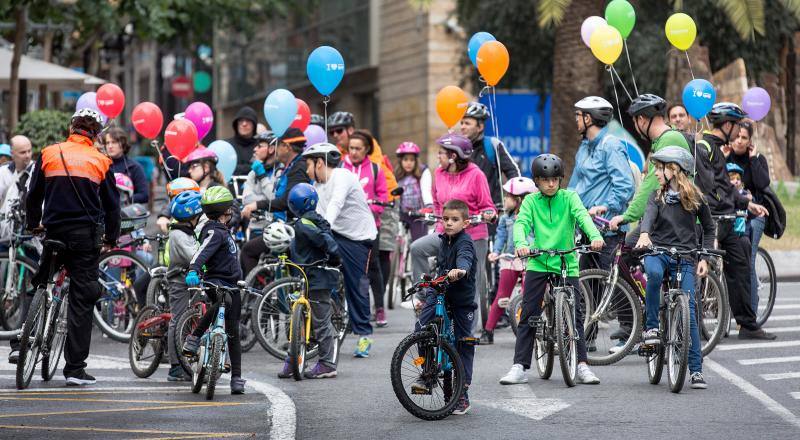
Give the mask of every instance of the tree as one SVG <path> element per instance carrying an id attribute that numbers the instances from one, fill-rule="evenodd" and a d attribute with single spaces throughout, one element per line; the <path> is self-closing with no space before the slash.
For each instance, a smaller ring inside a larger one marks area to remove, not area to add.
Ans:
<path id="1" fill-rule="evenodd" d="M 47 146 L 59 142 L 63 142 L 66 137 L 71 115 L 70 113 L 51 110 L 39 110 L 23 114 L 17 128 L 17 133 L 28 137 L 31 141 L 35 153 Z"/>

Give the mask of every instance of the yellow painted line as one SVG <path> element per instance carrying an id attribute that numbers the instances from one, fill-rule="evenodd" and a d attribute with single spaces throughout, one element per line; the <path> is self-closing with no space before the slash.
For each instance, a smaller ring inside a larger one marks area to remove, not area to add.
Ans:
<path id="1" fill-rule="evenodd" d="M 145 411 L 159 411 L 171 409 L 182 409 L 197 408 L 198 405 L 193 404 L 191 405 L 177 405 L 165 406 L 143 407 L 120 408 L 116 409 L 98 409 L 88 410 L 66 411 L 34 413 L 16 414 L 4 414 L 0 415 L 0 418 L 33 417 L 44 417 L 56 415 L 67 415 L 92 413 L 92 414 L 108 412 L 122 412 Z"/>
<path id="2" fill-rule="evenodd" d="M 257 402 L 211 402 L 189 401 L 137 400 L 96 399 L 82 398 L 69 398 L 47 397 L 0 397 L 0 401 L 8 400 L 31 401 L 62 401 L 112 403 L 142 403 L 165 404 L 170 405 L 181 404 L 204 407 L 209 406 L 214 407 L 248 405 L 257 404 Z"/>
<path id="3" fill-rule="evenodd" d="M 182 436 L 183 437 L 170 437 L 173 438 L 196 438 L 227 437 L 254 436 L 256 433 L 228 432 L 202 432 L 180 431 L 149 430 L 139 429 L 140 430 L 128 429 L 98 428 L 90 427 L 61 427 L 45 426 L 23 425 L 0 425 L 0 429 L 23 430 L 43 430 L 66 431 L 89 432 L 123 433 L 138 434 L 147 434 L 162 435 L 162 434 Z"/>
<path id="4" fill-rule="evenodd" d="M 6 395 L 20 395 L 18 396 L 27 395 L 33 396 L 48 395 L 83 395 L 106 394 L 145 394 L 154 393 L 156 392 L 145 390 L 115 391 L 79 391 L 63 390 L 65 391 L 44 392 L 46 391 L 24 392 L 7 392 L 9 393 L 0 392 L 0 399 L 4 399 Z M 181 393 L 186 394 L 187 389 L 181 389 L 180 391 L 172 390 L 161 390 L 157 392 L 166 394 L 171 393 Z"/>

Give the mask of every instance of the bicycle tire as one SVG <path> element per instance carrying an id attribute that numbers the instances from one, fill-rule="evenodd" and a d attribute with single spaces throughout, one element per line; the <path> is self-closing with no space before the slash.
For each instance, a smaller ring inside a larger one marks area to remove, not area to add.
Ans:
<path id="1" fill-rule="evenodd" d="M 719 281 L 715 275 L 709 273 L 699 284 L 699 288 L 695 293 L 695 314 L 701 337 L 701 352 L 704 357 L 711 353 L 716 346 L 721 340 L 725 331 L 726 321 L 728 323 L 730 310 L 728 297 L 722 289 Z"/>
<path id="2" fill-rule="evenodd" d="M 145 321 L 161 314 L 161 309 L 154 305 L 148 305 L 140 311 L 135 322 L 134 327 L 129 344 L 129 362 L 132 370 L 135 375 L 140 378 L 149 378 L 158 368 L 164 353 L 164 346 L 166 338 L 166 331 L 163 327 L 163 323 L 156 324 L 158 328 L 151 327 L 147 328 L 140 328 L 141 323 Z M 145 360 L 142 360 L 143 351 L 149 346 L 152 350 L 152 354 Z"/>
<path id="3" fill-rule="evenodd" d="M 769 318 L 773 310 L 777 291 L 777 286 L 776 271 L 774 263 L 770 255 L 765 249 L 758 247 L 755 261 L 757 269 L 759 258 L 763 259 L 766 270 L 766 273 L 769 278 L 767 281 L 767 291 L 766 306 L 762 309 L 760 305 L 763 299 L 761 296 L 762 285 L 761 278 L 756 269 L 756 279 L 751 281 L 760 283 L 757 289 L 759 297 L 759 307 L 755 310 L 757 317 L 757 323 L 759 327 L 763 326 Z"/>
<path id="4" fill-rule="evenodd" d="M 406 336 L 397 346 L 392 356 L 390 367 L 390 376 L 393 390 L 401 405 L 411 414 L 420 419 L 429 421 L 440 420 L 449 416 L 455 408 L 465 388 L 464 366 L 454 347 L 447 341 L 441 340 L 441 348 L 446 356 L 452 361 L 452 369 L 449 377 L 443 377 L 446 382 L 440 388 L 445 392 L 445 384 L 449 384 L 449 400 L 444 395 L 441 400 L 446 402 L 441 408 L 433 410 L 424 408 L 415 402 L 414 398 L 408 395 L 407 391 L 411 384 L 404 380 L 404 373 L 413 381 L 420 377 L 414 371 L 420 369 L 415 360 L 408 364 L 404 361 L 406 353 L 410 353 L 414 360 L 421 358 L 418 353 L 420 349 L 428 350 L 433 348 L 437 339 L 433 333 L 428 331 L 419 331 Z M 436 359 L 436 355 L 434 352 L 429 358 Z"/>
<path id="5" fill-rule="evenodd" d="M 239 332 L 241 349 L 243 353 L 249 352 L 257 343 L 256 331 L 252 321 L 252 305 L 255 301 L 250 293 L 245 292 L 245 298 L 241 299 L 240 325 Z"/>
<path id="6" fill-rule="evenodd" d="M 554 359 L 554 342 L 550 336 L 545 334 L 554 320 L 553 311 L 553 306 L 549 304 L 545 304 L 542 313 L 542 323 L 541 328 L 536 329 L 536 335 L 533 342 L 534 346 L 533 352 L 534 354 L 534 359 L 539 376 L 543 379 L 549 379 L 552 374 Z"/>
<path id="7" fill-rule="evenodd" d="M 55 376 L 61 356 L 63 352 L 67 334 L 68 295 L 65 295 L 60 302 L 53 305 L 57 309 L 54 313 L 53 319 L 48 336 L 49 340 L 47 344 L 48 352 L 42 356 L 41 374 L 44 381 L 49 381 Z"/>
<path id="8" fill-rule="evenodd" d="M 146 305 L 155 305 L 161 307 L 167 304 L 158 304 L 158 298 L 163 294 L 166 299 L 168 296 L 167 283 L 166 276 L 162 275 L 158 275 L 151 278 L 147 288 L 146 299 Z"/>
<path id="9" fill-rule="evenodd" d="M 26 317 L 21 316 L 22 295 L 34 287 L 30 283 L 30 281 L 39 268 L 38 263 L 23 255 L 16 255 L 17 264 L 23 265 L 29 274 L 28 278 L 28 282 L 24 282 L 23 292 L 19 292 L 10 303 L 6 303 L 5 281 L 7 277 L 7 272 L 2 278 L 2 284 L 0 284 L 0 340 L 10 339 L 19 335 L 19 330 Z M 8 268 L 9 255 L 7 251 L 0 253 L 0 267 Z"/>
<path id="10" fill-rule="evenodd" d="M 480 310 L 482 323 L 480 328 L 485 328 L 485 325 L 488 319 L 488 315 L 489 309 L 488 299 L 489 293 L 491 289 L 491 283 L 490 279 L 492 276 L 492 272 L 490 272 L 491 266 L 487 259 L 485 278 L 483 286 L 478 286 L 479 292 Z"/>
<path id="11" fill-rule="evenodd" d="M 202 311 L 201 306 L 198 302 L 197 304 L 192 305 L 183 312 L 178 319 L 175 331 L 175 347 L 179 362 L 184 370 L 189 374 L 194 374 L 191 359 L 183 354 L 183 344 L 186 338 L 194 329 L 202 316 Z"/>
<path id="12" fill-rule="evenodd" d="M 35 371 L 35 368 L 41 347 L 46 316 L 45 301 L 45 291 L 42 289 L 38 289 L 31 303 L 22 331 L 20 338 L 20 345 L 19 356 L 16 368 L 16 388 L 21 390 L 27 388 Z"/>
<path id="13" fill-rule="evenodd" d="M 302 304 L 298 303 L 293 306 L 290 324 L 291 326 L 288 355 L 288 358 L 291 369 L 292 375 L 295 381 L 300 381 L 305 368 L 306 354 L 306 327 L 307 315 L 306 306 Z"/>
<path id="14" fill-rule="evenodd" d="M 560 366 L 564 382 L 569 387 L 574 387 L 577 373 L 577 342 L 578 336 L 576 331 L 574 309 L 567 297 L 567 288 L 562 289 L 558 289 L 556 293 L 555 308 L 556 313 L 555 326 L 556 339 Z M 575 300 L 574 291 L 573 293 L 573 300 Z"/>
<path id="15" fill-rule="evenodd" d="M 332 296 L 332 304 L 333 308 L 331 321 L 334 328 L 335 334 L 337 341 L 336 354 L 335 358 L 338 358 L 338 350 L 343 343 L 348 333 L 350 332 L 348 307 L 344 292 L 344 287 L 342 285 L 335 296 Z"/>
<path id="16" fill-rule="evenodd" d="M 667 360 L 668 360 L 667 377 L 670 391 L 674 393 L 679 393 L 682 389 L 685 381 L 688 368 L 688 358 L 689 348 L 691 344 L 690 336 L 690 311 L 687 292 L 681 292 L 676 298 L 676 304 L 670 308 L 669 319 L 669 334 Z"/>
<path id="17" fill-rule="evenodd" d="M 509 319 L 510 326 L 515 337 L 517 334 L 520 319 L 521 319 L 523 295 L 517 295 L 510 300 L 506 310 L 508 311 Z"/>
<path id="18" fill-rule="evenodd" d="M 266 351 L 276 358 L 282 361 L 288 356 L 288 339 L 292 300 L 291 301 L 292 289 L 302 289 L 302 279 L 294 277 L 285 277 L 274 281 L 263 289 L 263 295 L 257 307 L 253 309 L 254 316 L 252 318 L 254 322 L 257 337 L 259 342 Z M 317 346 L 307 347 L 306 359 L 312 359 L 318 354 Z"/>
<path id="19" fill-rule="evenodd" d="M 124 322 L 120 330 L 111 325 L 104 319 L 104 315 L 108 313 L 109 299 L 105 289 L 93 311 L 94 321 L 104 334 L 114 341 L 121 342 L 129 342 L 130 337 L 136 317 L 138 306 L 133 284 L 133 281 L 130 286 L 125 286 L 124 299 L 124 304 L 125 314 L 122 318 Z M 122 249 L 115 249 L 101 255 L 98 263 L 98 267 L 103 268 L 103 263 L 111 260 L 114 258 L 126 258 L 131 260 L 143 274 L 149 274 L 147 264 L 133 253 Z M 116 311 L 112 310 L 111 312 L 116 319 Z M 126 267 L 125 271 L 131 270 Z M 101 279 L 103 272 L 101 269 Z M 110 307 L 115 307 L 112 303 Z"/>
<path id="20" fill-rule="evenodd" d="M 400 250 L 399 246 L 396 246 L 390 257 L 390 268 L 388 272 L 390 276 L 386 287 L 387 297 L 387 302 L 386 302 L 388 309 L 393 310 L 395 307 L 396 292 L 395 290 L 396 284 L 399 285 L 397 278 L 397 269 Z"/>
<path id="21" fill-rule="evenodd" d="M 209 347 L 210 352 L 205 396 L 207 400 L 213 400 L 217 382 L 221 374 L 221 366 L 220 364 L 223 359 L 222 357 L 225 343 L 221 334 L 211 334 L 210 337 Z"/>
<path id="22" fill-rule="evenodd" d="M 663 374 L 665 351 L 663 341 L 665 340 L 663 336 L 666 322 L 666 315 L 662 307 L 659 313 L 660 319 L 660 329 L 662 337 L 662 343 L 654 347 L 652 353 L 646 357 L 648 369 L 649 383 L 657 386 L 660 382 Z"/>
<path id="23" fill-rule="evenodd" d="M 191 391 L 196 394 L 200 392 L 205 381 L 206 376 L 207 372 L 204 360 L 206 347 L 202 343 L 199 349 L 198 357 L 192 368 L 192 384 Z"/>

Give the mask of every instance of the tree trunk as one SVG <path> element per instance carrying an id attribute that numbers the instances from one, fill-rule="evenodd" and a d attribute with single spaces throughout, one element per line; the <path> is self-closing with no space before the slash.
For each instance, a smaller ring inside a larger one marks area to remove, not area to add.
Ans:
<path id="1" fill-rule="evenodd" d="M 567 180 L 572 171 L 575 157 L 580 141 L 574 117 L 574 103 L 587 95 L 602 95 L 602 80 L 603 67 L 583 43 L 580 37 L 580 29 L 584 19 L 593 15 L 602 16 L 605 1 L 599 0 L 573 0 L 564 19 L 556 29 L 555 39 L 551 115 L 550 151 L 560 156 L 564 162 Z"/>
<path id="2" fill-rule="evenodd" d="M 52 49 L 55 32 L 51 30 L 47 30 L 44 35 L 43 42 L 43 61 L 50 63 L 52 60 Z M 40 84 L 39 89 L 39 109 L 47 109 L 48 93 L 47 84 Z"/>
<path id="3" fill-rule="evenodd" d="M 19 78 L 19 67 L 22 55 L 25 53 L 27 37 L 27 17 L 28 7 L 26 2 L 18 6 L 14 14 L 16 27 L 14 43 L 14 49 L 12 57 L 9 82 L 9 96 L 8 103 L 9 107 L 8 114 L 8 132 L 13 134 L 19 117 L 19 95 L 20 91 Z"/>

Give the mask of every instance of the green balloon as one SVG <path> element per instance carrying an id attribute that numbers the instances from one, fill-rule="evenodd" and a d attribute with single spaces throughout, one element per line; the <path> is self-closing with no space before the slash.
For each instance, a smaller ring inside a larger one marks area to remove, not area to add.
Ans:
<path id="1" fill-rule="evenodd" d="M 633 6 L 626 0 L 614 0 L 608 4 L 605 11 L 605 18 L 608 24 L 618 30 L 624 39 L 627 39 L 634 27 L 636 20 L 636 15 Z"/>
<path id="2" fill-rule="evenodd" d="M 212 79 L 209 73 L 204 71 L 199 71 L 194 74 L 193 83 L 194 91 L 198 93 L 205 93 L 209 91 L 212 83 Z"/>

